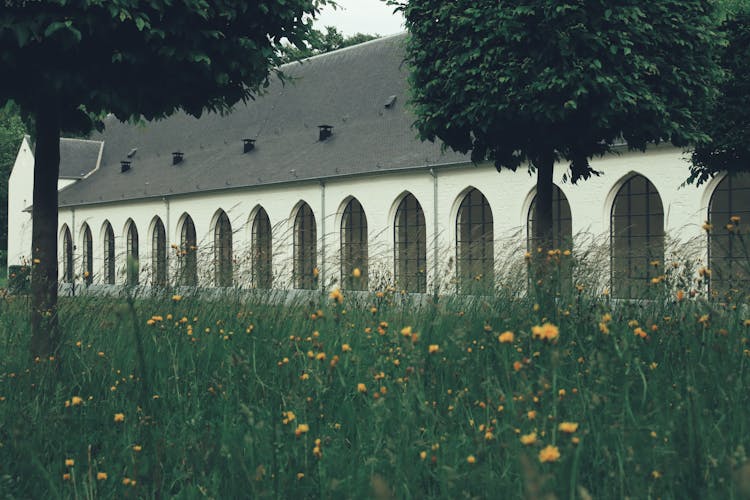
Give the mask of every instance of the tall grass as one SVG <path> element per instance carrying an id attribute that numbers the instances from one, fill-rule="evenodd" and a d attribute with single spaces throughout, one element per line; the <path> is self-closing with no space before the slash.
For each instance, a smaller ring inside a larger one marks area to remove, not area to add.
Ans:
<path id="1" fill-rule="evenodd" d="M 748 498 L 750 494 L 750 418 L 748 312 L 744 307 L 707 301 L 686 288 L 676 296 L 674 270 L 653 285 L 650 301 L 618 302 L 572 277 L 544 290 L 556 297 L 549 309 L 537 306 L 536 294 L 520 294 L 514 282 L 479 296 L 412 297 L 395 291 L 298 296 L 274 299 L 242 292 L 191 297 L 167 296 L 127 300 L 90 296 L 61 300 L 60 319 L 66 340 L 54 360 L 30 360 L 27 351 L 27 298 L 7 297 L 0 300 L 0 493 L 9 498 L 181 497 L 242 498 L 498 497 L 599 498 Z"/>

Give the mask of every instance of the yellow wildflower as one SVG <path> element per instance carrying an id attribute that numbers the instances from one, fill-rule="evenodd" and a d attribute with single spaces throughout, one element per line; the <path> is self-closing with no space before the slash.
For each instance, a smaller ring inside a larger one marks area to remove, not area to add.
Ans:
<path id="1" fill-rule="evenodd" d="M 548 445 L 543 449 L 539 453 L 539 458 L 540 462 L 544 463 L 549 462 L 554 462 L 560 459 L 560 453 L 557 447 L 552 445 Z"/>
<path id="2" fill-rule="evenodd" d="M 533 432 L 528 434 L 520 436 L 520 440 L 523 445 L 529 446 L 534 444 L 537 440 L 537 436 L 536 432 Z"/>
<path id="3" fill-rule="evenodd" d="M 98 472 L 96 478 L 101 481 L 104 480 L 106 480 L 108 477 L 106 472 Z"/>
<path id="4" fill-rule="evenodd" d="M 337 288 L 330 292 L 329 297 L 330 299 L 335 301 L 339 303 L 339 304 L 343 303 L 343 295 L 339 289 Z"/>
<path id="5" fill-rule="evenodd" d="M 176 302 L 182 300 L 182 296 L 180 295 L 176 294 L 172 296 L 172 300 Z"/>
<path id="6" fill-rule="evenodd" d="M 71 478 L 71 474 L 69 473 L 65 473 L 62 475 L 62 479 L 65 481 L 69 481 Z"/>
<path id="7" fill-rule="evenodd" d="M 357 391 L 361 393 L 363 393 L 367 392 L 367 389 L 365 384 L 363 383 L 358 383 L 357 386 Z"/>
<path id="8" fill-rule="evenodd" d="M 115 423 L 119 423 L 124 422 L 125 418 L 125 417 L 124 413 L 116 413 L 114 416 L 114 421 Z"/>
<path id="9" fill-rule="evenodd" d="M 440 349 L 438 344 L 431 344 L 430 346 L 429 344 L 428 350 L 430 354 L 434 354 L 440 351 L 438 350 Z"/>
<path id="10" fill-rule="evenodd" d="M 296 429 L 295 432 L 295 436 L 299 437 L 301 435 L 305 433 L 309 432 L 309 425 L 305 424 L 299 424 Z"/>
<path id="11" fill-rule="evenodd" d="M 65 466 L 68 467 L 73 467 L 75 463 L 74 459 L 68 458 L 65 461 Z"/>
<path id="12" fill-rule="evenodd" d="M 352 272 L 352 277 L 356 278 L 360 278 L 361 276 L 361 270 L 358 268 L 354 268 Z"/>
<path id="13" fill-rule="evenodd" d="M 476 458 L 473 456 L 475 455 L 470 455 L 467 457 L 467 461 L 469 464 L 473 464 L 476 463 Z"/>
<path id="14" fill-rule="evenodd" d="M 134 452 L 138 452 L 142 451 L 142 446 L 140 445 L 134 445 L 132 448 Z"/>
<path id="15" fill-rule="evenodd" d="M 640 327 L 638 327 L 634 329 L 634 335 L 639 337 L 641 338 L 645 338 L 647 337 L 647 333 Z"/>
<path id="16" fill-rule="evenodd" d="M 547 322 L 540 326 L 532 326 L 532 333 L 533 337 L 542 340 L 546 340 L 551 341 L 557 339 L 559 335 L 559 328 L 555 325 L 551 323 Z"/>
<path id="17" fill-rule="evenodd" d="M 353 351 L 348 343 L 344 343 L 341 347 L 342 352 L 348 352 Z"/>
<path id="18" fill-rule="evenodd" d="M 505 331 L 498 336 L 498 341 L 501 343 L 512 343 L 514 340 L 514 333 L 511 331 Z"/>
<path id="19" fill-rule="evenodd" d="M 81 397 L 77 396 L 73 396 L 71 399 L 71 402 L 73 406 L 78 406 L 82 404 L 83 403 L 83 399 Z"/>
<path id="20" fill-rule="evenodd" d="M 558 427 L 558 428 L 561 432 L 568 433 L 573 433 L 577 431 L 579 425 L 578 423 L 570 422 L 561 422 Z"/>

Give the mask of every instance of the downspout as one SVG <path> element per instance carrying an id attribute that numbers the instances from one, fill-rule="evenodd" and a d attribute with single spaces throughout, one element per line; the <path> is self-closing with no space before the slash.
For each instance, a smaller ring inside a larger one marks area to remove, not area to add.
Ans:
<path id="1" fill-rule="evenodd" d="M 437 279 L 438 275 L 438 233 L 439 229 L 438 216 L 438 179 L 437 172 L 434 168 L 430 168 L 429 172 L 433 179 L 433 295 L 437 298 L 439 287 Z"/>
<path id="2" fill-rule="evenodd" d="M 321 180 L 320 182 L 321 192 L 321 262 L 319 271 L 320 282 L 323 286 L 323 290 L 325 290 L 326 253 L 326 241 L 325 234 L 326 236 L 325 215 L 325 182 Z"/>

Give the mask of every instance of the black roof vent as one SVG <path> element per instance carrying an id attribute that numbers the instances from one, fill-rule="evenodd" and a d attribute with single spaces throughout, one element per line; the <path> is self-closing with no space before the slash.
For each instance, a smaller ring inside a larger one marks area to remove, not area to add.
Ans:
<path id="1" fill-rule="evenodd" d="M 319 141 L 324 141 L 330 137 L 332 136 L 332 132 L 333 126 L 329 125 L 320 125 L 318 126 L 319 130 Z"/>
<path id="2" fill-rule="evenodd" d="M 256 140 L 254 139 L 243 139 L 243 153 L 247 153 L 251 151 L 255 148 L 255 144 Z"/>
<path id="3" fill-rule="evenodd" d="M 175 165 L 179 164 L 183 161 L 184 153 L 178 151 L 172 153 L 173 159 L 172 164 Z"/>
<path id="4" fill-rule="evenodd" d="M 397 99 L 397 95 L 392 95 L 388 97 L 383 106 L 388 109 L 394 108 L 393 107 Z"/>
<path id="5" fill-rule="evenodd" d="M 121 173 L 124 173 L 130 170 L 131 168 L 131 161 L 127 160 L 124 160 L 120 162 L 121 164 Z"/>

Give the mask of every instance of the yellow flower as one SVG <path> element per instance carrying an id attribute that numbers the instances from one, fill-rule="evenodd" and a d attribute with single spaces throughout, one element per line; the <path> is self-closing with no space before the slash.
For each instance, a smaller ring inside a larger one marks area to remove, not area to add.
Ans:
<path id="1" fill-rule="evenodd" d="M 501 343 L 512 343 L 514 340 L 514 333 L 511 331 L 505 331 L 498 336 L 498 341 Z"/>
<path id="2" fill-rule="evenodd" d="M 536 414 L 537 414 L 535 410 L 531 410 L 527 412 L 527 417 L 529 420 L 533 420 L 536 418 Z"/>
<path id="3" fill-rule="evenodd" d="M 438 344 L 430 344 L 428 348 L 428 352 L 431 354 L 437 353 L 439 350 L 440 349 Z"/>
<path id="4" fill-rule="evenodd" d="M 537 436 L 536 432 L 533 432 L 528 434 L 520 436 L 520 440 L 522 444 L 527 446 L 532 445 L 537 442 Z"/>
<path id="5" fill-rule="evenodd" d="M 78 406 L 82 404 L 83 403 L 83 399 L 81 397 L 77 396 L 73 396 L 71 399 L 71 402 L 73 406 Z"/>
<path id="6" fill-rule="evenodd" d="M 542 340 L 546 340 L 551 341 L 557 339 L 559 335 L 559 328 L 555 325 L 551 323 L 547 322 L 540 326 L 532 326 L 532 333 L 533 337 Z"/>
<path id="7" fill-rule="evenodd" d="M 539 458 L 540 462 L 544 463 L 549 462 L 554 462 L 560 459 L 560 453 L 557 447 L 552 445 L 548 445 L 543 449 L 539 453 Z"/>
<path id="8" fill-rule="evenodd" d="M 341 347 L 342 352 L 348 352 L 353 351 L 348 343 L 344 343 Z"/>
<path id="9" fill-rule="evenodd" d="M 361 270 L 358 268 L 354 268 L 352 272 L 352 277 L 356 278 L 360 278 L 361 276 Z"/>
<path id="10" fill-rule="evenodd" d="M 579 425 L 578 423 L 570 422 L 561 422 L 558 427 L 558 428 L 561 432 L 568 433 L 573 433 L 577 431 Z"/>
<path id="11" fill-rule="evenodd" d="M 647 337 L 647 333 L 640 327 L 638 327 L 634 329 L 634 335 L 639 337 L 641 338 L 645 338 Z"/>
<path id="12" fill-rule="evenodd" d="M 296 429 L 295 432 L 295 436 L 299 437 L 302 434 L 309 432 L 309 425 L 305 424 L 299 424 Z"/>
<path id="13" fill-rule="evenodd" d="M 713 227 L 714 226 L 707 221 L 702 225 L 703 230 L 704 230 L 707 232 L 709 232 Z"/>
<path id="14" fill-rule="evenodd" d="M 678 290 L 676 293 L 676 298 L 678 302 L 682 301 L 684 298 L 684 291 L 682 290 Z"/>
<path id="15" fill-rule="evenodd" d="M 476 459 L 473 455 L 469 455 L 467 458 L 467 462 L 470 464 L 472 464 L 476 463 Z"/>
<path id="16" fill-rule="evenodd" d="M 312 271 L 313 277 L 317 278 L 319 275 L 319 270 L 316 266 Z"/>
<path id="17" fill-rule="evenodd" d="M 706 325 L 709 321 L 709 315 L 707 314 L 705 314 L 701 316 L 700 317 L 698 320 L 699 323 Z"/>
<path id="18" fill-rule="evenodd" d="M 599 328 L 602 334 L 609 334 L 610 332 L 607 323 L 604 322 L 600 322 L 599 324 Z"/>
<path id="19" fill-rule="evenodd" d="M 425 451 L 421 451 L 419 454 L 421 460 L 425 460 L 427 456 L 427 452 Z"/>
<path id="20" fill-rule="evenodd" d="M 65 461 L 65 466 L 68 467 L 72 467 L 76 464 L 75 463 L 74 459 L 67 458 Z"/>
<path id="21" fill-rule="evenodd" d="M 343 295 L 339 289 L 337 288 L 330 292 L 329 297 L 330 299 L 335 301 L 339 303 L 339 304 L 343 303 L 343 299 L 344 299 Z"/>
<path id="22" fill-rule="evenodd" d="M 125 418 L 125 417 L 124 413 L 117 413 L 115 414 L 114 415 L 114 421 L 115 423 L 119 423 L 124 422 Z"/>
<path id="23" fill-rule="evenodd" d="M 176 302 L 182 300 L 182 296 L 176 294 L 172 296 L 172 300 Z"/>
<path id="24" fill-rule="evenodd" d="M 98 472 L 96 478 L 101 481 L 104 480 L 106 480 L 108 477 L 106 472 Z"/>
<path id="25" fill-rule="evenodd" d="M 132 448 L 134 452 L 138 452 L 142 451 L 142 446 L 140 445 L 134 445 Z"/>
<path id="26" fill-rule="evenodd" d="M 33 261 L 34 264 L 40 264 L 40 259 L 36 258 L 34 258 Z"/>
<path id="27" fill-rule="evenodd" d="M 357 391 L 361 393 L 363 393 L 367 392 L 367 389 L 365 384 L 363 383 L 358 383 L 357 386 Z"/>

